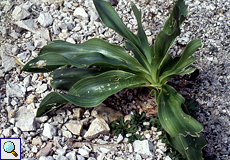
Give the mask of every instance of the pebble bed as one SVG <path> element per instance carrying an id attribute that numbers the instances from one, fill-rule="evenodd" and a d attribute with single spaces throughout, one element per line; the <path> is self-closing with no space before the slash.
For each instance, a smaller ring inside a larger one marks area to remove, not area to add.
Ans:
<path id="1" fill-rule="evenodd" d="M 40 118 L 34 118 L 37 109 L 43 97 L 51 91 L 48 74 L 34 74 L 22 72 L 19 63 L 25 63 L 37 55 L 40 49 L 50 41 L 55 39 L 59 39 L 78 44 L 94 37 L 105 39 L 111 43 L 123 45 L 123 38 L 103 25 L 100 20 L 91 0 L 31 0 L 27 1 L 21 0 L 1 0 L 0 5 L 0 77 L 0 138 L 14 137 L 22 139 L 22 159 L 27 160 L 37 159 L 42 160 L 74 160 L 95 159 L 99 160 L 108 159 L 121 160 L 125 159 L 136 160 L 146 159 L 171 160 L 165 153 L 165 146 L 158 137 L 161 133 L 156 131 L 156 128 L 140 133 L 145 138 L 144 142 L 127 143 L 127 137 L 102 134 L 90 141 L 83 138 L 94 118 L 91 114 L 92 109 L 84 109 L 78 117 L 75 113 L 79 111 L 73 106 L 53 113 L 54 116 L 44 116 Z M 194 55 L 197 59 L 195 65 L 200 71 L 198 78 L 190 84 L 190 87 L 182 88 L 179 80 L 173 81 L 183 96 L 195 99 L 199 104 L 199 110 L 196 114 L 198 120 L 204 127 L 203 133 L 208 145 L 204 149 L 206 157 L 215 157 L 219 160 L 225 160 L 230 159 L 230 63 L 230 0 L 185 0 L 189 7 L 189 14 L 181 30 L 182 34 L 176 41 L 174 46 L 168 51 L 175 56 L 181 53 L 184 46 L 192 39 L 202 39 L 202 47 Z M 174 0 L 140 0 L 134 1 L 143 12 L 143 25 L 147 35 L 149 43 L 152 44 L 170 13 L 174 4 Z M 135 33 L 137 32 L 137 25 L 128 0 L 110 0 L 127 27 Z M 67 123 L 76 119 L 85 123 L 80 135 L 68 129 Z M 131 102 L 126 104 L 127 108 L 141 108 L 134 97 L 128 98 Z M 144 145 L 145 151 L 138 150 L 138 145 Z M 143 99 L 143 104 L 148 104 L 148 100 Z M 122 103 L 119 108 L 123 108 Z"/>

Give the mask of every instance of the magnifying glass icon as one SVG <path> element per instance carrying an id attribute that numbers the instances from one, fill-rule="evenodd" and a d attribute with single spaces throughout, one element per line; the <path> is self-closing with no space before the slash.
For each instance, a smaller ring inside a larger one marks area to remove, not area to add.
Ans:
<path id="1" fill-rule="evenodd" d="M 14 150 L 15 150 L 15 146 L 13 142 L 9 141 L 8 141 L 4 143 L 3 147 L 4 151 L 8 153 L 12 153 L 16 158 L 18 155 Z"/>

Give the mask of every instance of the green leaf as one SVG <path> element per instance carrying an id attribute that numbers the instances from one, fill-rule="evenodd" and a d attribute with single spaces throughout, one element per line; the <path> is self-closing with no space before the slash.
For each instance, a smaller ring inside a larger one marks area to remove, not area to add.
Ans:
<path id="1" fill-rule="evenodd" d="M 177 57 L 175 60 L 171 59 L 167 62 L 166 68 L 164 69 L 164 73 L 163 71 L 161 76 L 160 74 L 160 81 L 161 83 L 165 82 L 171 77 L 174 75 L 179 74 L 186 74 L 191 73 L 196 70 L 195 69 L 194 67 L 187 67 L 192 64 L 195 60 L 195 59 L 192 55 L 201 45 L 201 41 L 199 40 L 194 40 L 190 41 L 184 50 L 180 58 Z M 171 66 L 171 68 L 167 67 L 167 66 Z M 168 70 L 165 69 L 168 68 Z"/>
<path id="2" fill-rule="evenodd" d="M 158 105 L 158 116 L 162 126 L 168 134 L 172 137 L 178 136 L 178 134 L 197 136 L 198 132 L 199 134 L 203 128 L 201 124 L 189 115 L 185 114 L 181 108 L 181 104 L 184 102 L 184 98 L 178 93 L 172 87 L 167 85 L 162 85 L 162 89 L 156 98 L 156 101 Z"/>
<path id="3" fill-rule="evenodd" d="M 22 69 L 22 71 L 33 72 L 49 72 L 59 67 L 66 65 L 70 65 L 64 57 L 59 55 L 58 53 L 52 52 L 48 52 L 35 58 L 27 63 Z"/>
<path id="4" fill-rule="evenodd" d="M 171 145 L 176 149 L 185 157 L 190 160 L 196 159 L 198 160 L 202 159 L 202 155 L 201 150 L 204 146 L 205 145 L 205 141 L 203 137 L 202 136 L 201 132 L 203 128 L 201 124 L 189 115 L 185 114 L 181 108 L 182 103 L 184 102 L 184 98 L 178 93 L 170 86 L 166 85 L 164 85 L 163 84 L 161 92 L 156 95 L 156 100 L 158 107 L 158 114 L 159 120 L 164 130 L 168 133 L 170 137 L 169 138 Z"/>
<path id="5" fill-rule="evenodd" d="M 61 97 L 59 93 L 53 92 L 52 92 L 47 95 L 46 96 L 42 101 L 43 102 L 41 102 L 36 114 L 36 117 L 39 117 L 46 113 L 47 113 L 56 108 L 60 108 L 58 107 L 62 106 L 68 102 L 68 101 Z"/>
<path id="6" fill-rule="evenodd" d="M 121 68 L 125 68 L 132 71 L 136 73 L 141 71 L 147 73 L 146 69 L 134 58 L 129 55 L 122 47 L 111 44 L 103 40 L 94 38 L 82 44 L 72 44 L 67 42 L 61 41 L 53 41 L 48 45 L 42 48 L 40 52 L 38 57 L 31 61 L 32 62 L 27 63 L 24 70 L 27 69 L 26 71 L 30 70 L 40 72 L 44 70 L 44 66 L 42 69 L 35 64 L 42 60 L 47 61 L 45 71 L 51 71 L 46 69 L 50 65 L 57 65 L 55 69 L 62 65 L 72 65 L 76 67 L 80 67 L 80 68 L 89 66 L 94 64 L 100 66 L 120 66 Z M 33 63 L 34 65 L 30 65 Z"/>
<path id="7" fill-rule="evenodd" d="M 95 76 L 104 72 L 97 70 L 99 69 L 89 69 L 71 68 L 66 68 L 64 69 L 57 69 L 50 74 L 50 77 L 52 77 L 51 86 L 56 89 L 61 89 L 68 90 L 78 81 L 84 78 Z"/>
<path id="8" fill-rule="evenodd" d="M 94 4 L 101 19 L 107 27 L 111 28 L 112 29 L 125 38 L 133 47 L 139 55 L 139 56 L 145 64 L 145 65 L 149 70 L 150 68 L 149 64 L 142 49 L 141 40 L 128 29 L 122 21 L 117 13 L 109 3 L 102 0 L 93 0 Z"/>
<path id="9" fill-rule="evenodd" d="M 116 93 L 125 88 L 134 87 L 140 87 L 148 85 L 148 82 L 142 78 L 134 74 L 128 72 L 117 70 L 113 70 L 115 71 L 109 71 L 95 76 L 82 79 L 74 84 L 68 93 L 69 94 L 53 93 L 48 95 L 48 97 L 45 97 L 40 105 L 38 110 L 40 115 L 52 109 L 52 106 L 60 105 L 63 101 L 63 103 L 70 102 L 78 106 L 85 107 L 94 107 L 98 105 L 103 102 L 106 98 Z M 54 101 L 58 99 L 58 103 Z"/>
<path id="10" fill-rule="evenodd" d="M 178 0 L 175 5 L 174 4 L 173 10 L 170 16 L 165 23 L 163 29 L 158 35 L 155 41 L 154 46 L 154 58 L 152 62 L 152 75 L 156 77 L 156 81 L 158 81 L 158 77 L 161 69 L 162 68 L 163 60 L 167 54 L 166 54 L 168 50 L 173 43 L 175 39 L 180 33 L 180 27 L 187 15 L 187 7 L 188 7 L 183 0 Z"/>
<path id="11" fill-rule="evenodd" d="M 201 133 L 199 133 L 197 137 L 192 136 L 188 135 L 185 136 L 181 134 L 177 136 L 172 138 L 173 137 L 168 137 L 168 139 L 171 145 L 181 153 L 184 158 L 185 156 L 187 160 L 203 160 L 202 155 L 202 149 L 206 144 L 206 142 Z"/>
<path id="12" fill-rule="evenodd" d="M 131 2 L 131 6 L 135 16 L 137 20 L 138 26 L 138 33 L 137 35 L 140 41 L 142 48 L 143 52 L 149 63 L 150 65 L 152 60 L 153 54 L 153 52 L 151 52 L 151 47 L 149 46 L 147 37 L 145 32 L 142 26 L 141 15 L 142 17 L 141 10 L 138 10 L 136 6 L 133 2 Z"/>

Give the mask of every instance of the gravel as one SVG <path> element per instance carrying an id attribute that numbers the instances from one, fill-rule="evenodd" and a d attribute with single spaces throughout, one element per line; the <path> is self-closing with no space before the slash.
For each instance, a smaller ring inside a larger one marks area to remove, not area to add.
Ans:
<path id="1" fill-rule="evenodd" d="M 42 160 L 49 160 L 58 159 L 62 160 L 85 159 L 97 160 L 108 159 L 147 159 L 160 159 L 171 160 L 165 153 L 166 148 L 159 138 L 160 132 L 156 132 L 156 127 L 140 133 L 145 141 L 136 141 L 132 144 L 126 142 L 128 137 L 109 135 L 108 118 L 100 121 L 100 112 L 97 110 L 77 108 L 71 105 L 65 109 L 54 111 L 40 118 L 35 118 L 35 114 L 40 102 L 50 91 L 49 78 L 47 73 L 42 74 L 21 72 L 20 65 L 37 56 L 39 50 L 51 40 L 59 39 L 78 44 L 94 37 L 105 39 L 111 43 L 123 45 L 123 38 L 102 24 L 91 0 L 31 0 L 27 1 L 23 0 L 1 0 L 0 5 L 0 104 L 0 138 L 15 137 L 22 138 L 22 159 L 29 160 L 37 159 Z M 225 160 L 230 159 L 230 79 L 230 59 L 228 55 L 230 51 L 230 0 L 185 0 L 189 7 L 189 15 L 182 27 L 181 35 L 169 52 L 174 56 L 181 53 L 184 46 L 192 39 L 202 39 L 202 47 L 194 55 L 197 59 L 195 66 L 199 69 L 200 73 L 197 79 L 191 82 L 175 78 L 170 82 L 183 96 L 195 99 L 198 103 L 199 110 L 195 115 L 200 123 L 204 126 L 203 134 L 208 143 L 204 149 L 206 157 L 215 157 L 219 160 Z M 153 43 L 156 37 L 170 13 L 174 2 L 167 0 L 150 1 L 146 0 L 141 0 L 136 3 L 143 13 L 143 23 L 149 43 Z M 144 89 L 138 90 L 124 90 L 109 98 L 104 102 L 106 106 L 115 109 L 128 118 L 136 110 L 142 111 L 149 107 L 154 109 L 154 97 L 149 96 Z M 123 0 L 109 0 L 114 6 L 125 23 L 131 30 L 137 33 L 137 24 L 132 13 L 129 1 Z M 97 133 L 89 134 L 90 128 L 95 128 L 99 129 Z M 143 154 L 142 148 L 136 148 L 145 145 L 147 155 Z M 82 126 L 79 131 L 74 130 L 74 124 Z M 96 122 L 102 122 L 103 125 L 95 123 L 101 127 L 91 126 Z M 90 141 L 84 137 L 91 138 Z"/>

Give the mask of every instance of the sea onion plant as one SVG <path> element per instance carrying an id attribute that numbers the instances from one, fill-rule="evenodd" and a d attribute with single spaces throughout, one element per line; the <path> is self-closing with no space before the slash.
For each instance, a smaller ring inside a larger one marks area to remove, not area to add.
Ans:
<path id="1" fill-rule="evenodd" d="M 138 26 L 138 31 L 137 35 L 131 32 L 124 24 L 116 12 L 110 4 L 102 0 L 93 0 L 94 4 L 99 15 L 104 24 L 118 33 L 125 39 L 125 48 L 133 53 L 132 57 L 124 48 L 107 42 L 107 41 L 95 38 L 89 40 L 81 44 L 73 44 L 59 40 L 52 41 L 41 49 L 37 57 L 27 63 L 22 70 L 29 72 L 50 72 L 51 82 L 51 86 L 55 89 L 64 90 L 68 92 L 51 92 L 43 99 L 37 111 L 37 117 L 41 116 L 55 108 L 60 108 L 65 104 L 69 102 L 77 106 L 86 107 L 94 107 L 100 104 L 108 97 L 120 91 L 125 88 L 148 87 L 151 91 L 150 93 L 155 95 L 155 100 L 158 107 L 158 117 L 162 127 L 167 133 L 170 144 L 186 158 L 189 160 L 198 160 L 202 159 L 202 149 L 206 143 L 201 132 L 203 128 L 201 124 L 182 110 L 181 106 L 185 100 L 173 87 L 168 85 L 167 81 L 176 75 L 182 75 L 194 72 L 195 68 L 190 65 L 196 60 L 192 55 L 201 45 L 201 40 L 191 40 L 184 49 L 183 53 L 179 56 L 173 58 L 167 52 L 177 37 L 180 33 L 180 27 L 186 18 L 188 11 L 188 7 L 183 0 L 178 0 L 174 6 L 171 14 L 166 21 L 162 30 L 158 35 L 153 45 L 149 45 L 147 38 L 142 26 L 141 11 L 131 2 L 132 10 L 136 18 Z"/>

